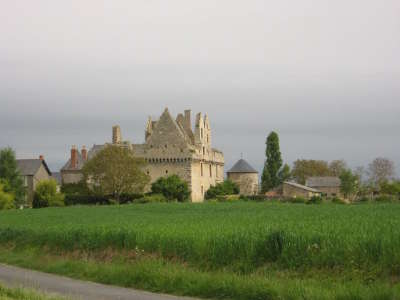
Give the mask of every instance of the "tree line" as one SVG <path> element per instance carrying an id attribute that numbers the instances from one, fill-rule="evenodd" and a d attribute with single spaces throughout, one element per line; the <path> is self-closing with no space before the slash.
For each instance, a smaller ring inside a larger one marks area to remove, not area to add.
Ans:
<path id="1" fill-rule="evenodd" d="M 279 137 L 277 133 L 273 131 L 268 136 L 266 140 L 266 149 L 265 153 L 266 157 L 261 179 L 261 192 L 264 193 L 280 186 L 284 181 L 291 180 L 304 185 L 307 178 L 318 176 L 332 176 L 339 177 L 341 181 L 341 189 L 343 194 L 348 197 L 357 193 L 364 195 L 373 193 L 375 191 L 380 191 L 384 193 L 392 193 L 396 191 L 400 192 L 400 181 L 395 179 L 395 166 L 394 162 L 386 158 L 380 157 L 374 159 L 366 168 L 362 166 L 352 169 L 348 165 L 343 159 L 330 161 L 307 159 L 298 159 L 294 162 L 291 170 L 288 164 L 283 164 L 279 141 Z"/>

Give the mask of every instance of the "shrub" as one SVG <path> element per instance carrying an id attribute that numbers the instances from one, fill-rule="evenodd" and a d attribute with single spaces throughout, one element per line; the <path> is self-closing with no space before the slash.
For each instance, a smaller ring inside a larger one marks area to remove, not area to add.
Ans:
<path id="1" fill-rule="evenodd" d="M 146 195 L 141 198 L 135 200 L 135 203 L 160 203 L 167 202 L 167 198 L 164 195 L 160 194 L 149 194 L 151 195 Z"/>
<path id="2" fill-rule="evenodd" d="M 286 200 L 290 203 L 297 204 L 303 204 L 307 203 L 308 200 L 302 197 L 291 197 L 293 198 L 289 198 Z"/>
<path id="3" fill-rule="evenodd" d="M 77 204 L 86 205 L 109 205 L 111 202 L 109 198 L 105 196 L 97 195 L 82 195 L 66 194 L 65 197 L 65 204 L 69 206 L 72 205 L 79 205 Z"/>
<path id="4" fill-rule="evenodd" d="M 376 197 L 375 196 L 374 201 L 379 202 L 391 202 L 395 201 L 396 198 L 394 196 L 388 195 L 380 195 Z"/>
<path id="5" fill-rule="evenodd" d="M 250 201 L 257 201 L 259 202 L 272 200 L 267 196 L 265 195 L 248 195 L 244 197 L 247 199 L 245 200 Z"/>
<path id="6" fill-rule="evenodd" d="M 33 208 L 41 208 L 51 206 L 64 206 L 64 195 L 57 192 L 57 182 L 53 179 L 48 180 L 44 180 L 39 182 L 36 188 L 34 195 L 32 204 Z"/>
<path id="7" fill-rule="evenodd" d="M 323 200 L 322 199 L 320 196 L 313 196 L 305 203 L 310 204 L 321 204 Z"/>
<path id="8" fill-rule="evenodd" d="M 333 197 L 331 200 L 332 203 L 339 204 L 346 204 L 346 202 L 342 199 L 337 197 Z"/>
<path id="9" fill-rule="evenodd" d="M 178 175 L 172 175 L 167 177 L 162 177 L 158 179 L 153 183 L 151 188 L 152 194 L 161 194 L 169 201 L 178 200 L 176 201 L 182 202 L 187 201 L 190 195 L 190 191 L 188 187 L 187 182 L 183 181 Z"/>
<path id="10" fill-rule="evenodd" d="M 6 193 L 4 190 L 4 185 L 0 183 L 0 210 L 6 209 L 10 209 L 14 207 L 14 198 L 13 194 L 9 193 Z"/>
<path id="11" fill-rule="evenodd" d="M 215 198 L 218 202 L 231 202 L 238 201 L 240 199 L 239 195 L 220 195 Z"/>
<path id="12" fill-rule="evenodd" d="M 239 188 L 236 183 L 230 180 L 225 180 L 224 182 L 216 184 L 215 186 L 211 186 L 207 191 L 205 194 L 205 199 L 213 199 L 217 197 L 218 196 L 239 194 Z"/>
<path id="13" fill-rule="evenodd" d="M 135 201 L 144 197 L 144 194 L 128 193 L 124 193 L 120 195 L 119 203 L 122 204 L 130 203 L 135 202 Z"/>
<path id="14" fill-rule="evenodd" d="M 80 182 L 76 183 L 63 184 L 61 187 L 61 192 L 65 194 L 84 195 L 89 195 L 90 193 L 90 189 L 89 189 L 85 180 L 81 180 Z"/>

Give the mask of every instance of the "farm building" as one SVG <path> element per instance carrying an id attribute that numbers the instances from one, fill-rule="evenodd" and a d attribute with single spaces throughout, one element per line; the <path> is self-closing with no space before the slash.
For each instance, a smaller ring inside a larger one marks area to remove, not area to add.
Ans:
<path id="1" fill-rule="evenodd" d="M 321 192 L 313 188 L 306 186 L 293 182 L 285 181 L 282 186 L 282 192 L 284 197 L 289 197 L 294 198 L 299 197 L 310 198 L 313 196 L 320 196 Z"/>
<path id="2" fill-rule="evenodd" d="M 339 178 L 337 177 L 332 177 L 326 176 L 324 177 L 310 177 L 306 179 L 306 186 L 316 189 L 322 193 L 322 195 L 330 197 L 336 197 L 336 196 L 340 197 L 341 195 L 340 188 L 341 182 Z"/>

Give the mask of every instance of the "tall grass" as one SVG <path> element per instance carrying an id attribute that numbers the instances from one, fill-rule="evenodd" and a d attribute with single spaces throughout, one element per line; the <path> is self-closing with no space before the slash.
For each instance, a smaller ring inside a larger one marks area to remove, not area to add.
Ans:
<path id="1" fill-rule="evenodd" d="M 230 268 L 238 272 L 252 272 L 266 265 L 272 264 L 278 268 L 299 270 L 312 268 L 323 269 L 348 269 L 371 270 L 400 275 L 400 205 L 392 204 L 369 204 L 346 206 L 329 204 L 316 206 L 275 203 L 261 203 L 240 202 L 236 203 L 167 204 L 127 205 L 123 206 L 51 208 L 38 210 L 10 211 L 0 213 L 0 244 L 6 244 L 11 242 L 18 246 L 29 245 L 67 251 L 77 249 L 94 251 L 109 248 L 141 251 L 168 259 L 177 259 L 203 270 L 217 270 Z"/>

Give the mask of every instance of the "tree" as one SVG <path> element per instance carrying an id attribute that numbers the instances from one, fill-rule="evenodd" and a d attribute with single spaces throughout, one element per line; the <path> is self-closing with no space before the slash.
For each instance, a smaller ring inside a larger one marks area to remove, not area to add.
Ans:
<path id="1" fill-rule="evenodd" d="M 14 195 L 10 193 L 5 192 L 5 185 L 7 184 L 1 181 L 0 182 L 0 210 L 9 209 L 13 208 L 14 206 Z"/>
<path id="2" fill-rule="evenodd" d="M 305 184 L 305 182 L 308 177 L 319 176 L 330 176 L 330 170 L 327 162 L 322 160 L 310 160 L 300 159 L 295 161 L 293 167 L 291 176 L 300 184 Z"/>
<path id="3" fill-rule="evenodd" d="M 329 163 L 329 165 L 330 175 L 332 176 L 339 177 L 342 173 L 348 169 L 347 164 L 344 160 L 334 160 Z"/>
<path id="4" fill-rule="evenodd" d="M 4 191 L 14 194 L 15 199 L 15 204 L 18 206 L 25 202 L 25 190 L 22 178 L 19 173 L 16 160 L 15 153 L 12 149 L 8 147 L 0 150 L 0 179 L 6 180 L 8 189 Z"/>
<path id="5" fill-rule="evenodd" d="M 215 186 L 211 186 L 207 191 L 205 195 L 205 199 L 211 199 L 216 198 L 216 196 L 228 195 L 239 194 L 240 190 L 236 183 L 228 179 L 223 181 L 224 182 L 216 184 Z"/>
<path id="6" fill-rule="evenodd" d="M 167 177 L 161 177 L 155 181 L 152 185 L 151 190 L 153 194 L 161 194 L 166 197 L 169 201 L 176 200 L 182 202 L 186 201 L 190 196 L 190 191 L 187 182 L 183 180 L 177 175 L 172 175 Z"/>
<path id="7" fill-rule="evenodd" d="M 278 178 L 278 173 L 282 165 L 282 161 L 279 143 L 279 138 L 276 132 L 272 131 L 268 136 L 266 142 L 266 160 L 263 171 L 261 187 L 263 192 L 266 192 L 271 189 L 278 186 L 281 182 L 279 176 Z"/>
<path id="8" fill-rule="evenodd" d="M 288 164 L 285 164 L 279 172 L 278 175 L 278 177 L 281 183 L 288 180 L 291 176 L 291 172 L 290 168 Z"/>
<path id="9" fill-rule="evenodd" d="M 145 162 L 143 159 L 135 157 L 133 152 L 129 149 L 115 145 L 107 145 L 85 164 L 82 170 L 84 175 L 84 180 L 87 181 L 95 193 L 102 195 L 111 195 L 115 200 L 119 201 L 121 194 L 126 193 L 143 193 L 144 188 L 150 180 L 149 176 L 143 172 L 141 168 L 145 166 Z"/>
<path id="10" fill-rule="evenodd" d="M 377 158 L 376 158 L 369 164 L 368 169 L 368 173 L 370 182 L 377 187 L 378 187 L 384 183 L 393 179 L 395 172 L 394 162 L 386 158 L 379 157 Z"/>
<path id="11" fill-rule="evenodd" d="M 40 208 L 52 206 L 64 206 L 64 195 L 57 192 L 57 182 L 53 179 L 48 180 L 43 180 L 38 183 L 35 191 L 32 204 L 33 208 Z"/>
<path id="12" fill-rule="evenodd" d="M 352 173 L 351 169 L 346 169 L 348 170 L 343 171 L 339 177 L 341 181 L 340 189 L 346 199 L 353 195 L 357 192 L 359 184 L 359 179 L 357 175 Z"/>

